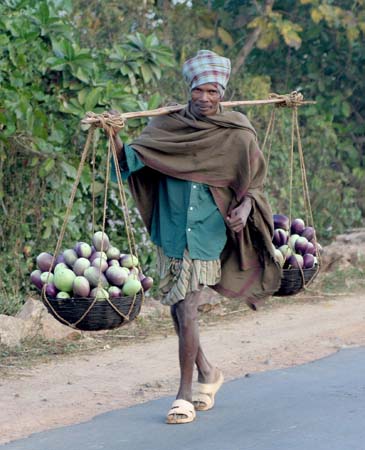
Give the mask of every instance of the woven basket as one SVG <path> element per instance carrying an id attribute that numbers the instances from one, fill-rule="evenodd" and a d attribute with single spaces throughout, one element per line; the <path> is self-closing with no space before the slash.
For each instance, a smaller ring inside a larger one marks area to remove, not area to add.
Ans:
<path id="1" fill-rule="evenodd" d="M 63 299 L 47 297 L 48 302 L 42 299 L 49 312 L 62 323 L 82 330 L 88 330 L 93 331 L 111 329 L 119 327 L 134 320 L 140 312 L 143 299 L 143 293 L 138 293 L 135 298 L 126 296 L 108 300 L 97 300 L 83 319 L 79 321 L 95 299 L 87 298 L 75 298 Z M 113 304 L 115 309 L 111 306 L 109 302 Z"/>
<path id="2" fill-rule="evenodd" d="M 293 295 L 299 292 L 304 289 L 304 287 L 316 277 L 319 271 L 319 266 L 316 266 L 310 269 L 283 269 L 283 273 L 281 281 L 281 285 L 277 292 L 273 296 L 282 296 Z"/>

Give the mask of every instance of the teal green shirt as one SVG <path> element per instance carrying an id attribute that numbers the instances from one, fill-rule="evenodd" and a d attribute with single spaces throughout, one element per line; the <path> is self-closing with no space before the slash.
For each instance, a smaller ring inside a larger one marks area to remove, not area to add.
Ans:
<path id="1" fill-rule="evenodd" d="M 222 216 L 215 203 L 212 195 L 208 186 L 204 184 L 178 179 L 164 175 L 160 179 L 158 199 L 155 203 L 151 227 L 151 239 L 156 245 L 161 246 L 168 257 L 182 258 L 185 249 L 188 248 L 191 259 L 211 260 L 218 259 L 226 242 L 226 227 Z M 134 172 L 145 166 L 132 147 L 125 145 L 126 160 L 120 164 L 122 178 L 125 180 Z M 113 171 L 115 180 L 115 168 L 112 164 Z"/>

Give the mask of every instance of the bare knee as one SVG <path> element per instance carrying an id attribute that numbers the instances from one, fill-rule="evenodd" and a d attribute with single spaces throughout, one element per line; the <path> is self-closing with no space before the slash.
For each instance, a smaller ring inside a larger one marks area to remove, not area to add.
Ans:
<path id="1" fill-rule="evenodd" d="M 188 294 L 186 298 L 178 303 L 174 311 L 178 320 L 179 326 L 186 327 L 191 325 L 191 323 L 196 322 L 198 317 L 198 302 L 196 301 L 196 297 L 193 292 L 192 294 Z"/>

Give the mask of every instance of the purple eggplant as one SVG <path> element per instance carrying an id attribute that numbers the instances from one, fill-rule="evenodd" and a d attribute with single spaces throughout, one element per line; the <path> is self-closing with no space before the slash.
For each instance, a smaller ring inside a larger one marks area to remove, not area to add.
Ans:
<path id="1" fill-rule="evenodd" d="M 302 268 L 303 266 L 303 258 L 301 255 L 297 254 L 293 254 L 286 259 L 284 266 L 284 268 L 289 268 L 287 269 L 294 268 Z"/>
<path id="2" fill-rule="evenodd" d="M 41 279 L 41 275 L 42 273 L 40 269 L 37 269 L 33 271 L 30 276 L 31 283 L 39 289 L 41 290 L 43 285 L 43 283 Z"/>
<path id="3" fill-rule="evenodd" d="M 283 229 L 287 231 L 289 230 L 289 218 L 286 216 L 282 214 L 274 214 L 273 217 L 274 227 L 275 229 L 279 228 Z"/>
<path id="4" fill-rule="evenodd" d="M 303 236 L 299 236 L 296 240 L 294 246 L 296 253 L 303 255 L 306 253 L 307 253 L 308 240 L 304 237 Z"/>
<path id="5" fill-rule="evenodd" d="M 306 250 L 306 254 L 310 254 L 314 255 L 315 253 L 315 247 L 313 243 L 312 242 L 308 242 Z"/>
<path id="6" fill-rule="evenodd" d="M 305 227 L 305 223 L 301 218 L 297 218 L 293 220 L 290 227 L 291 234 L 297 234 L 301 235 Z"/>
<path id="7" fill-rule="evenodd" d="M 311 254 L 305 254 L 303 257 L 303 268 L 308 269 L 313 268 L 315 261 L 315 259 L 313 255 Z"/>
<path id="8" fill-rule="evenodd" d="M 301 236 L 305 237 L 308 241 L 312 241 L 315 235 L 315 231 L 313 227 L 309 226 L 307 227 L 305 227 L 301 234 Z"/>
<path id="9" fill-rule="evenodd" d="M 52 297 L 50 298 L 55 298 L 57 295 L 58 291 L 56 287 L 53 283 L 48 283 L 46 286 L 46 292 L 47 296 Z"/>
<path id="10" fill-rule="evenodd" d="M 273 235 L 273 242 L 274 244 L 277 248 L 283 245 L 287 244 L 288 238 L 288 232 L 283 229 L 279 228 L 277 229 L 275 229 Z"/>

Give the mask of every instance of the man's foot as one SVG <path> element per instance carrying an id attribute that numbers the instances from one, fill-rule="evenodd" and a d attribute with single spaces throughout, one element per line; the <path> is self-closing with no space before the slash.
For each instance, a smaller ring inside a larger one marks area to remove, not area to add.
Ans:
<path id="1" fill-rule="evenodd" d="M 193 404 L 185 400 L 181 399 L 178 399 L 173 402 L 172 406 L 167 415 L 166 419 L 166 423 L 171 424 L 179 424 L 192 422 L 196 417 L 195 409 Z"/>
<path id="2" fill-rule="evenodd" d="M 223 383 L 224 379 L 223 375 L 221 371 L 219 371 L 218 376 L 215 382 L 211 383 L 204 383 L 198 382 L 197 393 L 193 395 L 193 404 L 196 410 L 205 411 L 213 408 L 215 400 L 215 395 Z"/>

